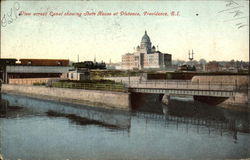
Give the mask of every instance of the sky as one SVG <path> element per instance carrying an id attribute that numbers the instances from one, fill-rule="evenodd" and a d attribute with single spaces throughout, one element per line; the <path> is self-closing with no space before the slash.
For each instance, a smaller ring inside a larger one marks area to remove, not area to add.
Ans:
<path id="1" fill-rule="evenodd" d="M 153 45 L 158 46 L 161 52 L 172 54 L 172 59 L 177 60 L 188 60 L 188 50 L 194 49 L 194 59 L 199 60 L 202 58 L 208 61 L 236 60 L 249 61 L 249 1 L 245 0 L 237 1 L 166 1 L 157 1 L 153 0 L 149 1 L 8 1 L 1 1 L 1 58 L 35 58 L 58 59 L 69 59 L 76 62 L 79 54 L 80 61 L 93 60 L 95 56 L 97 61 L 114 62 L 120 62 L 122 54 L 134 52 L 134 47 L 140 44 L 141 39 L 146 29 Z M 100 11 L 112 13 L 124 11 L 138 13 L 142 16 L 122 16 L 118 15 L 106 16 L 63 16 L 66 12 L 77 13 L 86 13 L 87 11 L 96 13 Z M 143 16 L 143 11 L 152 12 L 159 12 L 168 13 L 168 16 Z M 44 13 L 47 12 L 47 16 L 34 16 L 33 13 Z M 170 16 L 171 11 L 179 12 L 179 16 Z M 62 13 L 62 16 L 51 16 L 50 13 Z M 32 14 L 30 15 L 19 15 L 21 11 Z"/>

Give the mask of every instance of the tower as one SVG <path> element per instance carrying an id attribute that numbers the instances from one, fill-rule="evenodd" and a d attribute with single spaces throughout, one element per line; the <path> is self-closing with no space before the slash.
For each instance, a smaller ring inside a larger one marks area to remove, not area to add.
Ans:
<path id="1" fill-rule="evenodd" d="M 150 53 L 151 51 L 151 44 L 152 46 L 149 36 L 147 35 L 147 31 L 145 31 L 145 33 L 141 40 L 141 43 L 140 48 L 143 49 L 146 53 Z"/>
<path id="2" fill-rule="evenodd" d="M 189 60 L 191 61 L 195 58 L 193 57 L 194 53 L 193 50 L 192 48 L 192 53 L 190 53 L 190 49 L 188 55 L 189 53 Z"/>

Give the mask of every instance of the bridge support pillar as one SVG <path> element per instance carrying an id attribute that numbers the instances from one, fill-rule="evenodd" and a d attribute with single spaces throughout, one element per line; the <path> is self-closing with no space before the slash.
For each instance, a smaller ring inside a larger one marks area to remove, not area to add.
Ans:
<path id="1" fill-rule="evenodd" d="M 7 113 L 8 101 L 0 99 L 0 114 L 6 114 Z M 0 158 L 0 160 L 1 160 L 1 159 Z"/>
<path id="2" fill-rule="evenodd" d="M 249 84 L 248 89 L 248 106 L 250 109 L 250 81 L 249 83 L 248 86 Z M 250 79 L 250 78 L 249 77 L 249 79 Z"/>
<path id="3" fill-rule="evenodd" d="M 168 105 L 170 102 L 170 95 L 166 94 L 164 94 L 164 96 L 162 98 L 162 102 Z"/>

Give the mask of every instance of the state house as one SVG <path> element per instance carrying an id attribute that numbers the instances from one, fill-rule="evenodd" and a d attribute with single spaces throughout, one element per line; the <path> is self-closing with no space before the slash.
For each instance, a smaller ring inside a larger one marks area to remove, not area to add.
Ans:
<path id="1" fill-rule="evenodd" d="M 152 44 L 146 30 L 145 33 L 142 38 L 141 41 L 140 46 L 138 45 L 133 53 L 129 53 L 122 55 L 122 69 L 126 70 L 139 69 L 139 70 L 146 69 L 167 69 L 168 66 L 171 66 L 172 60 L 172 55 L 167 53 L 163 53 L 158 50 L 154 45 L 152 47 Z"/>

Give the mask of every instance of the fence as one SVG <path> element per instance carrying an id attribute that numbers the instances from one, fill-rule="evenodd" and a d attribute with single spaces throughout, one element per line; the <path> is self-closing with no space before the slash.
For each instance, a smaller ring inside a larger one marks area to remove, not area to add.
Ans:
<path id="1" fill-rule="evenodd" d="M 247 89 L 247 86 L 238 85 L 234 83 L 216 82 L 205 82 L 199 83 L 201 82 L 195 82 L 184 80 L 169 80 L 165 81 L 157 80 L 151 81 L 147 80 L 149 81 L 123 81 L 124 84 L 129 88 L 144 88 L 171 89 L 181 89 L 204 90 L 226 90 L 224 91 L 240 90 Z"/>
<path id="2" fill-rule="evenodd" d="M 49 79 L 54 79 L 52 78 L 21 78 L 19 79 L 9 79 L 9 84 L 13 84 L 26 85 L 33 85 L 35 83 L 47 83 Z"/>
<path id="3" fill-rule="evenodd" d="M 81 89 L 92 90 L 98 90 L 113 91 L 124 92 L 128 91 L 126 87 L 122 84 L 107 84 L 91 83 L 81 83 L 65 82 L 53 82 L 52 85 L 52 87 L 63 88 Z"/>

